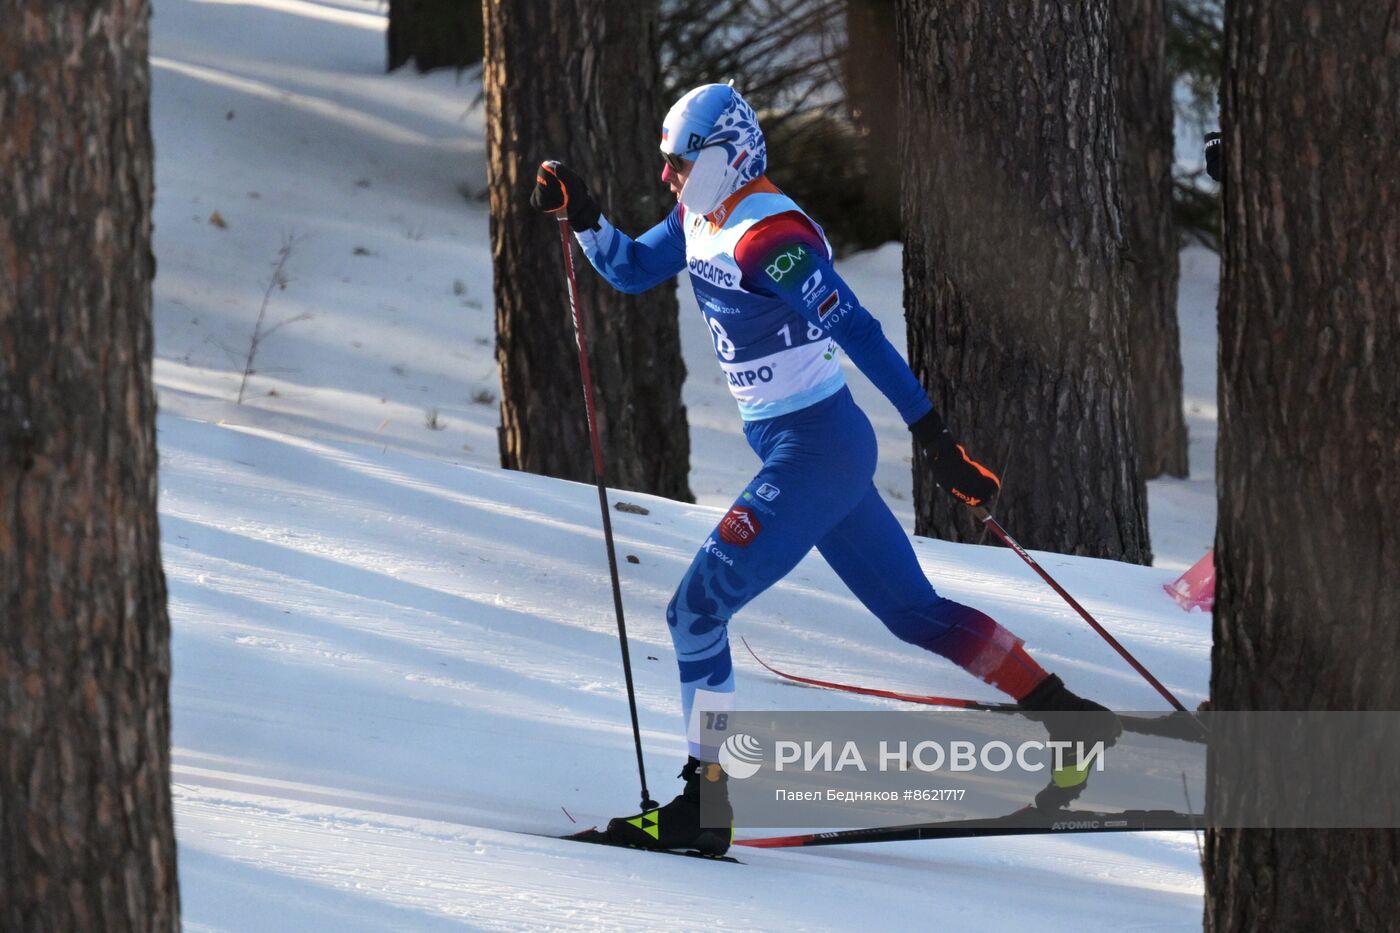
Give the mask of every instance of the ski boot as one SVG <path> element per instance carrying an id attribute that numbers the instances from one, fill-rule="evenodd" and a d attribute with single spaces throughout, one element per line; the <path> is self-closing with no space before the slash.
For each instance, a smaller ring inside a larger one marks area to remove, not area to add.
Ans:
<path id="1" fill-rule="evenodd" d="M 614 818 L 608 824 L 606 834 L 610 843 L 652 849 L 694 850 L 709 856 L 723 856 L 732 841 L 733 812 L 727 795 L 727 776 L 718 764 L 703 761 L 691 756 L 679 775 L 686 782 L 682 793 L 663 806 L 634 816 Z M 701 826 L 701 796 L 706 806 L 707 826 Z"/>
<path id="2" fill-rule="evenodd" d="M 1053 770 L 1050 783 L 1035 796 L 1036 809 L 1051 811 L 1061 810 L 1080 796 L 1087 784 L 1089 764 L 1080 765 L 1076 747 L 1081 742 L 1087 748 L 1100 741 L 1106 749 L 1113 745 L 1123 730 L 1118 717 L 1104 706 L 1081 697 L 1068 690 L 1058 676 L 1051 674 L 1018 703 L 1022 714 L 1046 726 L 1051 742 L 1075 743 L 1062 754 L 1062 767 Z"/>

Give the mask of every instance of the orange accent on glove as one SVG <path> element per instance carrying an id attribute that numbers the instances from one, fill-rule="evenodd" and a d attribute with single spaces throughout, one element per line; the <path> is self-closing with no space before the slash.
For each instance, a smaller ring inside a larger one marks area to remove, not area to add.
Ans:
<path id="1" fill-rule="evenodd" d="M 537 185 L 543 188 L 551 187 L 551 181 L 557 185 L 562 196 L 562 202 L 558 207 L 544 209 L 544 213 L 553 214 L 566 213 L 569 201 L 569 195 L 568 190 L 550 162 L 541 163 L 536 179 Z"/>

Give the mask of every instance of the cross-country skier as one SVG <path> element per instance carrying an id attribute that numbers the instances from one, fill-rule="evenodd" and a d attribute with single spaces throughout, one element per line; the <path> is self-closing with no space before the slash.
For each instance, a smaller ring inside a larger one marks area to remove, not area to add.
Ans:
<path id="1" fill-rule="evenodd" d="M 837 355 L 843 350 L 896 407 L 927 454 L 938 485 L 972 507 L 996 494 L 1000 480 L 956 442 L 907 364 L 832 265 L 832 251 L 820 227 L 766 178 L 766 146 L 755 112 L 731 85 L 709 84 L 688 92 L 668 111 L 661 130 L 662 177 L 679 203 L 661 223 L 634 239 L 611 225 L 579 176 L 557 161 L 542 164 L 531 199 L 536 208 L 566 217 L 589 261 L 606 280 L 625 293 L 643 292 L 686 270 L 760 468 L 701 546 L 666 610 L 678 662 L 689 752 L 683 793 L 659 809 L 609 822 L 608 837 L 620 844 L 724 853 L 731 841 L 731 820 L 715 818 L 709 805 L 725 782 L 715 747 L 701 745 L 705 718 L 734 709 L 734 680 L 726 625 L 737 611 L 788 573 L 814 546 L 863 604 L 900 639 L 940 655 L 1015 699 L 1028 715 L 1046 722 L 1056 739 L 1055 712 L 1100 711 L 1096 726 L 1071 738 L 1112 743 L 1121 728 L 1104 707 L 1075 695 L 1031 658 L 1021 640 L 984 613 L 938 595 L 923 574 L 909 540 L 874 486 L 877 437 L 847 388 Z M 1042 806 L 1059 807 L 1077 795 L 1086 772 L 1070 769 L 1037 798 Z M 706 792 L 708 826 L 700 825 L 700 781 L 718 782 Z"/>

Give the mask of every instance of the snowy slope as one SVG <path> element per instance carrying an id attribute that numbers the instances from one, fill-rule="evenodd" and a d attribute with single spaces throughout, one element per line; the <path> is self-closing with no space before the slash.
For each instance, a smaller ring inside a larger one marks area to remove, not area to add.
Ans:
<path id="1" fill-rule="evenodd" d="M 486 188 L 481 112 L 470 110 L 477 86 L 444 76 L 382 75 L 384 18 L 371 0 L 256 0 L 155 0 L 152 101 L 157 154 L 156 255 L 157 376 L 163 410 L 279 427 L 299 434 L 367 440 L 438 456 L 476 456 L 483 464 L 495 462 L 496 375 L 487 213 L 475 197 Z M 287 287 L 272 291 L 266 324 L 287 323 L 262 343 L 244 407 L 232 407 L 273 261 L 288 238 Z M 426 426 L 435 409 L 441 431 Z M 209 223 L 216 210 L 227 226 Z"/>
<path id="2" fill-rule="evenodd" d="M 175 788 L 185 920 L 193 930 L 672 928 L 834 929 L 868 925 L 970 929 L 1196 928 L 1200 914 L 1200 876 L 1190 835 L 894 845 L 847 852 L 746 852 L 744 868 L 659 858 L 520 835 L 570 828 L 562 807 L 586 825 L 635 806 L 635 776 L 593 490 L 496 470 L 497 412 L 482 119 L 474 80 L 382 74 L 384 17 L 378 0 L 155 0 L 153 67 L 157 172 L 155 292 L 164 545 L 174 627 Z M 1211 543 L 1214 430 L 1213 256 L 1185 253 L 1182 308 L 1195 479 L 1152 485 L 1157 570 L 1045 555 L 1045 564 L 1189 703 L 1205 694 L 1209 619 L 1179 612 L 1159 587 Z M 681 291 L 696 507 L 623 494 L 652 508 L 650 516 L 614 515 L 622 550 L 641 560 L 622 567 L 653 790 L 665 796 L 682 757 L 673 661 L 661 611 L 694 550 L 754 465 L 687 289 Z M 734 623 L 769 659 L 790 669 L 913 691 L 996 697 L 959 670 L 895 641 L 853 601 L 818 558 L 811 558 Z M 1157 708 L 1158 698 L 1007 551 L 920 541 L 916 546 L 939 590 L 984 608 L 1026 638 L 1047 666 L 1118 706 Z M 851 384 L 881 436 L 880 488 L 909 527 L 909 437 L 894 411 L 855 373 Z M 844 261 L 841 268 L 902 350 L 899 247 L 893 245 Z M 737 658 L 743 706 L 789 709 L 867 709 L 890 704 L 776 684 L 745 657 Z M 286 287 L 271 289 L 266 324 L 281 327 L 263 342 L 245 405 L 234 405 L 251 333 L 279 250 L 290 240 Z"/>
<path id="3" fill-rule="evenodd" d="M 458 917 L 479 928 L 710 928 L 722 917 L 743 928 L 841 929 L 874 921 L 899 929 L 950 924 L 958 929 L 1083 928 L 1088 903 L 1096 925 L 1187 929 L 1201 915 L 1195 842 L 1188 833 L 1124 838 L 909 843 L 842 852 L 744 851 L 745 867 L 697 863 L 519 835 L 569 829 L 565 809 L 585 826 L 635 806 L 635 776 L 594 490 L 586 486 L 426 460 L 401 452 L 162 417 L 162 523 L 174 634 L 175 789 L 186 917 L 191 929 L 429 929 Z M 951 665 L 897 642 L 861 610 L 814 556 L 744 613 L 734 626 L 777 662 L 912 690 L 996 696 Z M 665 795 L 682 758 L 674 662 L 662 618 L 671 587 L 720 511 L 630 495 L 652 514 L 615 516 L 620 551 L 640 558 L 621 567 L 653 787 Z M 1048 665 L 1121 707 L 1157 707 L 1151 691 L 1006 551 L 920 540 L 919 557 L 943 591 L 982 607 L 1022 634 Z M 1209 652 L 1196 626 L 1158 590 L 1166 571 L 1045 555 L 1046 564 L 1188 703 L 1204 694 Z M 789 686 L 737 657 L 743 707 L 786 709 L 888 708 L 896 704 Z"/>

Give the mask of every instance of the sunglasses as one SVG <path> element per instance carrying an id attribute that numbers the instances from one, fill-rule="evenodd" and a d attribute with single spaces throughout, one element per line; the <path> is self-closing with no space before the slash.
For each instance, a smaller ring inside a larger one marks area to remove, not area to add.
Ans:
<path id="1" fill-rule="evenodd" d="M 662 157 L 665 164 L 678 174 L 684 172 L 691 161 L 677 154 L 663 152 Z"/>

